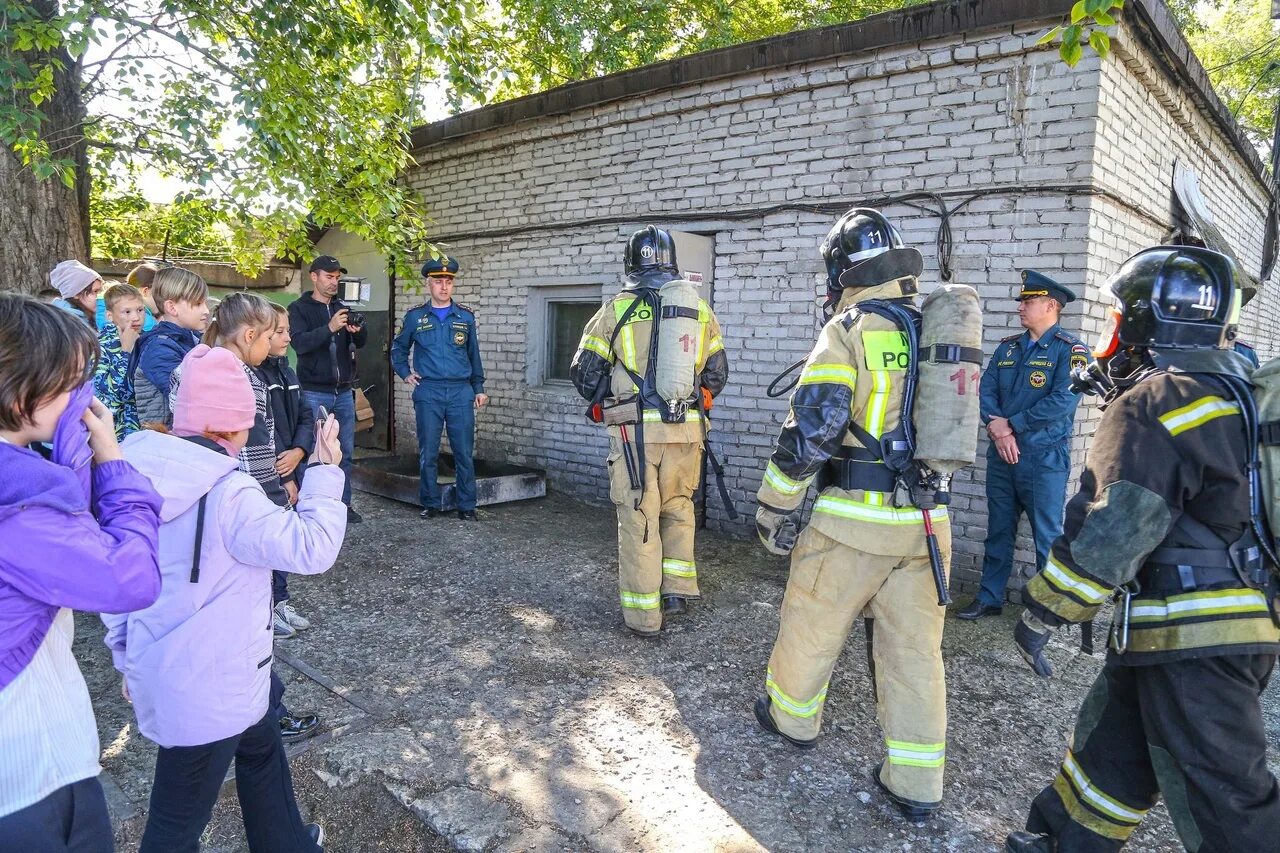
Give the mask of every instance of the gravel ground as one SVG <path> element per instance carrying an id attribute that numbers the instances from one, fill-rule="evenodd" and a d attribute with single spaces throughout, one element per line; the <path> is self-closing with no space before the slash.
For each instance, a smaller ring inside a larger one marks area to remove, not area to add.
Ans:
<path id="1" fill-rule="evenodd" d="M 1060 675 L 1048 683 L 1035 678 L 1017 656 L 1010 638 L 1016 610 L 974 624 L 949 620 L 944 642 L 950 711 L 946 798 L 941 816 L 928 824 L 905 823 L 869 780 L 868 771 L 883 757 L 860 630 L 852 637 L 832 679 L 820 746 L 803 754 L 759 732 L 751 713 L 777 626 L 787 564 L 748 543 L 702 534 L 697 553 L 705 599 L 653 641 L 624 633 L 617 602 L 613 511 L 558 497 L 482 510 L 480 522 L 421 521 L 412 507 L 361 495 L 364 524 L 350 528 L 341 560 L 328 574 L 291 583 L 296 607 L 313 621 L 313 628 L 276 645 L 290 708 L 321 713 L 327 731 L 294 751 L 293 772 L 304 816 L 326 825 L 328 851 L 545 850 L 604 851 L 713 850 L 994 851 L 1023 820 L 1029 801 L 1055 772 L 1080 701 L 1102 663 L 1077 653 L 1078 633 L 1056 637 L 1051 652 Z M 121 850 L 136 847 L 149 794 L 154 747 L 138 735 L 103 646 L 99 621 L 80 614 L 77 646 L 97 709 L 109 792 Z M 205 838 L 206 851 L 244 851 L 238 804 L 228 785 Z M 1180 849 L 1168 817 L 1157 807 L 1126 849 L 1163 852 Z M 1271 745 L 1280 740 L 1280 701 L 1274 687 L 1265 698 Z"/>

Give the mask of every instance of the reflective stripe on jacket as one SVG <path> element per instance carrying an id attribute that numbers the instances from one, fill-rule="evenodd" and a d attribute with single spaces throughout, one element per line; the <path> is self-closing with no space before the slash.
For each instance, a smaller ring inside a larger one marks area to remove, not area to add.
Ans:
<path id="1" fill-rule="evenodd" d="M 832 320 L 826 324 L 803 369 L 791 400 L 791 408 L 769 461 L 757 496 L 760 504 L 786 512 L 799 506 L 818 471 L 842 448 L 863 448 L 849 428 L 851 421 L 877 439 L 897 428 L 901 415 L 903 386 L 909 361 L 904 334 L 891 321 L 876 314 L 857 312 L 857 302 L 898 297 L 901 291 L 898 281 L 845 293 Z M 826 487 L 815 503 L 810 524 L 827 536 L 864 552 L 888 555 L 926 554 L 922 512 L 914 507 L 894 507 L 891 492 Z M 949 536 L 948 516 L 944 507 L 930 512 L 939 536 Z"/>

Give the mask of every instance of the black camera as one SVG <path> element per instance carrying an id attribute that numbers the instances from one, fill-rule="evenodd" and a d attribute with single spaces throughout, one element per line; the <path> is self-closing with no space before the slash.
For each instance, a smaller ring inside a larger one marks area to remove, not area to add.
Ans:
<path id="1" fill-rule="evenodd" d="M 365 325 L 365 316 L 361 313 L 353 311 L 349 311 L 347 320 L 348 324 L 359 327 Z"/>

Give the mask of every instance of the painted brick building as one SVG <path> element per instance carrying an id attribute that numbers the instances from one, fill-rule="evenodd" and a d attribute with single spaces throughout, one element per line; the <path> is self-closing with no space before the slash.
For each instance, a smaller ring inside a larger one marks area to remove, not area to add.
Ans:
<path id="1" fill-rule="evenodd" d="M 679 232 L 682 268 L 699 274 L 723 325 L 733 375 L 715 410 L 714 447 L 726 463 L 730 492 L 745 520 L 734 527 L 715 498 L 705 502 L 707 525 L 746 532 L 762 471 L 788 403 L 764 394 L 771 377 L 808 352 L 816 334 L 824 279 L 817 246 L 838 213 L 855 204 L 879 205 L 925 257 L 924 291 L 943 277 L 978 288 L 986 312 L 985 351 L 1019 330 L 1013 299 L 1023 267 L 1038 269 L 1075 288 L 1084 297 L 1065 312 L 1063 326 L 1091 342 L 1102 323 L 1099 287 L 1125 257 L 1181 226 L 1171 187 L 1175 161 L 1196 171 L 1202 196 L 1249 272 L 1258 275 L 1271 194 L 1261 163 L 1217 97 L 1160 0 L 1130 0 L 1106 61 L 1091 56 L 1071 70 L 1035 39 L 1067 13 L 1069 0 L 998 0 L 994 2 L 946 2 L 676 60 L 477 110 L 420 128 L 413 137 L 418 165 L 406 177 L 434 209 L 439 243 L 463 264 L 456 297 L 477 310 L 492 403 L 478 418 L 478 454 L 547 469 L 550 487 L 606 503 L 605 434 L 582 418 L 583 404 L 562 376 L 581 321 L 620 286 L 622 250 L 627 234 L 648 221 Z M 980 560 L 985 523 L 982 494 L 984 438 L 978 465 L 958 478 L 954 507 L 955 567 L 962 585 Z M 1267 357 L 1279 349 L 1280 300 L 1266 287 L 1245 312 L 1244 334 Z M 393 403 L 396 449 L 414 450 L 413 413 L 407 387 L 398 384 Z M 1078 467 L 1097 413 L 1082 406 L 1072 449 Z M 423 298 L 415 288 L 399 288 L 391 310 L 398 317 Z"/>

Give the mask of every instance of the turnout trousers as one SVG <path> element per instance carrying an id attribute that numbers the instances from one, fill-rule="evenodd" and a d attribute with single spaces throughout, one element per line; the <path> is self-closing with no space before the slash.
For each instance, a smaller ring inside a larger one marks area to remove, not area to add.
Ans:
<path id="1" fill-rule="evenodd" d="M 941 648 L 945 609 L 937 605 L 937 594 L 927 555 L 887 556 L 863 552 L 824 535 L 810 525 L 801 535 L 793 553 L 790 574 L 783 601 L 778 637 L 770 658 L 766 683 L 772 718 L 780 730 L 795 739 L 817 738 L 832 671 L 855 619 L 866 607 L 875 621 L 874 659 L 878 718 L 888 753 L 879 778 L 896 796 L 926 806 L 935 806 L 942 800 L 947 716 L 944 670 Z M 949 526 L 941 525 L 938 539 L 945 567 L 950 561 Z"/>
<path id="2" fill-rule="evenodd" d="M 1266 765 L 1266 737 L 1259 698 L 1273 669 L 1275 656 L 1242 654 L 1209 657 L 1143 666 L 1122 666 L 1108 662 L 1082 703 L 1071 743 L 1055 780 L 1035 798 L 1027 822 L 1028 831 L 1053 835 L 1059 850 L 1083 853 L 1119 850 L 1162 794 L 1182 845 L 1191 853 L 1236 853 L 1277 849 L 1280 844 L 1280 789 Z"/>
<path id="3" fill-rule="evenodd" d="M 662 626 L 661 595 L 672 595 L 693 599 L 700 598 L 694 552 L 695 516 L 692 498 L 699 485 L 702 467 L 702 446 L 694 443 L 645 443 L 642 490 L 633 489 L 625 455 L 629 453 L 638 475 L 639 455 L 634 440 L 627 449 L 617 435 L 611 435 L 608 462 L 611 498 L 617 509 L 620 599 L 626 626 L 645 632 L 658 631 Z"/>

